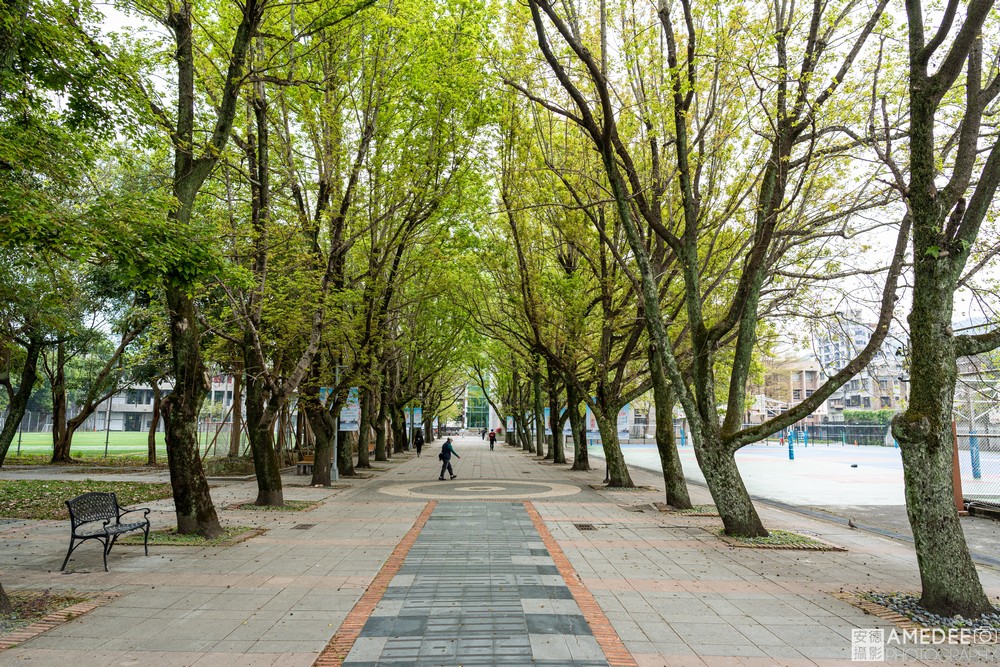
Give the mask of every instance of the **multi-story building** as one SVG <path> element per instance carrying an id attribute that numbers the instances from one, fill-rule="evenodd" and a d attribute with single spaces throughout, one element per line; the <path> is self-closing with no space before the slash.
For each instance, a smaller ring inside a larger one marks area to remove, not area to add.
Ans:
<path id="1" fill-rule="evenodd" d="M 145 431 L 152 425 L 154 394 L 152 385 L 135 385 L 124 390 L 102 403 L 84 425 L 84 430 Z M 211 389 L 206 397 L 202 410 L 203 419 L 215 422 L 232 421 L 231 411 L 233 404 L 233 376 L 217 376 L 212 378 Z M 161 397 L 167 397 L 173 390 L 173 382 L 168 380 L 159 382 Z M 163 429 L 162 419 L 158 426 L 158 431 Z"/>
<path id="2" fill-rule="evenodd" d="M 748 393 L 753 397 L 751 403 L 743 420 L 748 424 L 759 424 L 780 414 L 805 399 L 811 397 L 823 381 L 819 365 L 816 359 L 810 355 L 801 355 L 797 357 L 765 360 L 766 371 L 763 386 L 752 387 Z M 822 420 L 827 414 L 825 403 L 800 423 L 804 425 L 811 425 Z"/>
<path id="3" fill-rule="evenodd" d="M 827 402 L 830 422 L 842 422 L 844 410 L 900 410 L 904 408 L 908 395 L 907 377 L 904 365 L 905 358 L 906 336 L 902 331 L 892 329 L 870 363 L 856 376 L 831 395 Z M 868 344 L 876 327 L 875 323 L 867 321 L 857 312 L 836 318 L 836 323 L 822 332 L 818 332 L 813 339 L 815 355 L 820 367 L 821 382 L 842 369 Z"/>

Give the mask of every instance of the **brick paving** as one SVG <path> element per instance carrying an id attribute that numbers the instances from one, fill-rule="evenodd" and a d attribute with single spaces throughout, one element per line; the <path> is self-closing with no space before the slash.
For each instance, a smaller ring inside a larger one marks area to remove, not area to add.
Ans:
<path id="1" fill-rule="evenodd" d="M 919 590 L 913 546 L 765 505 L 758 508 L 767 527 L 795 530 L 849 549 L 845 552 L 758 550 L 732 547 L 718 538 L 719 518 L 669 515 L 655 509 L 663 491 L 596 491 L 604 470 L 577 473 L 500 444 L 494 452 L 478 439 L 459 438 L 455 481 L 438 482 L 437 443 L 429 445 L 420 459 L 406 455 L 378 466 L 370 479 L 347 480 L 337 489 L 309 489 L 306 477 L 286 476 L 285 498 L 321 503 L 310 512 L 262 512 L 220 509 L 223 523 L 261 525 L 267 533 L 228 548 L 157 547 L 145 558 L 140 547 L 116 546 L 103 573 L 99 548 L 76 550 L 65 574 L 58 573 L 67 540 L 67 521 L 0 525 L 0 576 L 7 590 L 71 590 L 117 594 L 117 599 L 0 652 L 0 665 L 334 665 L 387 664 L 385 652 L 398 650 L 396 665 L 530 664 L 689 665 L 820 665 L 849 663 L 851 629 L 893 627 L 844 600 L 840 593 L 869 590 Z M 218 508 L 253 496 L 254 482 L 225 482 L 211 489 Z M 173 525 L 171 500 L 153 502 L 153 526 Z M 979 571 L 990 596 L 1000 595 L 1000 572 L 984 565 Z M 472 611 L 489 602 L 509 612 L 501 621 Z M 657 475 L 635 470 L 632 475 L 638 484 L 662 487 Z M 694 503 L 710 502 L 704 488 L 691 487 Z M 459 647 L 485 649 L 488 642 L 493 653 L 459 654 Z M 439 640 L 456 650 L 431 656 Z M 923 655 L 909 654 L 909 664 L 934 663 Z M 33 478 L 62 475 L 57 471 L 34 471 Z M 966 661 L 995 662 L 996 652 Z M 455 628 L 456 618 L 471 621 L 470 630 Z M 422 603 L 442 614 L 416 614 Z M 0 481 L 20 474 L 4 470 Z M 491 633 L 510 639 L 497 643 Z"/>
<path id="2" fill-rule="evenodd" d="M 436 508 L 343 664 L 347 667 L 373 667 L 377 665 L 526 665 L 578 667 L 608 667 L 608 661 L 524 506 L 519 503 L 475 502 L 442 502 Z"/>

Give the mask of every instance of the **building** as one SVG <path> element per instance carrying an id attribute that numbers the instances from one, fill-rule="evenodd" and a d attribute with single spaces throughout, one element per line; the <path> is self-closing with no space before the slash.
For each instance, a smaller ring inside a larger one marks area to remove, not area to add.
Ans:
<path id="1" fill-rule="evenodd" d="M 140 431 L 148 431 L 152 424 L 153 412 L 154 392 L 151 385 L 136 385 L 126 389 L 100 404 L 94 414 L 84 423 L 83 430 Z M 232 422 L 231 410 L 233 403 L 233 376 L 217 376 L 212 378 L 211 388 L 202 407 L 201 419 L 211 422 Z M 161 397 L 167 397 L 173 390 L 173 382 L 164 380 L 159 383 Z M 158 425 L 158 430 L 163 431 L 162 419 Z"/>
<path id="2" fill-rule="evenodd" d="M 822 375 L 818 361 L 811 355 L 799 355 L 801 356 L 764 360 L 765 370 L 764 385 L 751 386 L 749 393 L 752 399 L 744 417 L 744 422 L 749 425 L 762 423 L 786 411 L 791 407 L 812 396 L 822 383 Z M 827 407 L 825 402 L 799 424 L 804 425 L 812 425 L 823 421 L 827 414 Z"/>
<path id="3" fill-rule="evenodd" d="M 827 402 L 830 422 L 843 422 L 845 410 L 904 410 L 908 394 L 905 360 L 907 341 L 906 334 L 899 330 L 890 329 L 890 333 L 883 342 L 872 361 L 856 376 L 831 395 Z M 822 381 L 840 371 L 868 344 L 876 327 L 874 322 L 866 321 L 857 311 L 845 316 L 837 317 L 835 325 L 813 336 L 815 356 L 819 363 Z"/>

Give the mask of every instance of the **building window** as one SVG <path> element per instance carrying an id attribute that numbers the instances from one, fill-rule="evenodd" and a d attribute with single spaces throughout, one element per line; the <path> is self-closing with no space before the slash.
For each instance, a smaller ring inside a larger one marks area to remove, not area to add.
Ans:
<path id="1" fill-rule="evenodd" d="M 799 389 L 793 389 L 792 394 L 792 399 L 795 400 L 801 400 L 801 390 Z"/>
<path id="2" fill-rule="evenodd" d="M 142 423 L 142 413 L 125 413 L 123 430 L 126 431 L 135 432 L 140 431 Z"/>
<path id="3" fill-rule="evenodd" d="M 126 403 L 133 405 L 140 403 L 140 390 L 132 389 L 128 389 L 126 392 Z"/>
<path id="4" fill-rule="evenodd" d="M 881 396 L 881 407 L 883 408 L 887 408 L 891 407 L 891 398 L 887 396 L 883 396 L 882 398 Z"/>
<path id="5" fill-rule="evenodd" d="M 813 395 L 814 391 L 813 389 L 806 389 L 805 391 L 805 395 L 807 398 Z"/>
<path id="6" fill-rule="evenodd" d="M 483 391 L 479 386 L 468 386 L 468 398 L 466 410 L 466 427 L 476 429 L 489 428 L 489 406 Z"/>

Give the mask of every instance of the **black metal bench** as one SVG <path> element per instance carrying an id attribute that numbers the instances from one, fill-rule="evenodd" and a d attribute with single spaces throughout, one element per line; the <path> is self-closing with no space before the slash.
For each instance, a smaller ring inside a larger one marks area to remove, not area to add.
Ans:
<path id="1" fill-rule="evenodd" d="M 150 511 L 147 507 L 124 510 L 119 506 L 115 493 L 89 492 L 65 502 L 69 511 L 71 523 L 71 537 L 69 550 L 60 570 L 64 570 L 73 551 L 84 541 L 95 538 L 103 543 L 104 570 L 108 572 L 107 556 L 119 536 L 128 532 L 141 529 L 145 532 L 144 545 L 145 553 L 148 557 L 148 540 L 150 523 L 147 517 Z M 123 523 L 121 518 L 127 514 L 140 511 L 144 512 L 141 520 Z"/>

